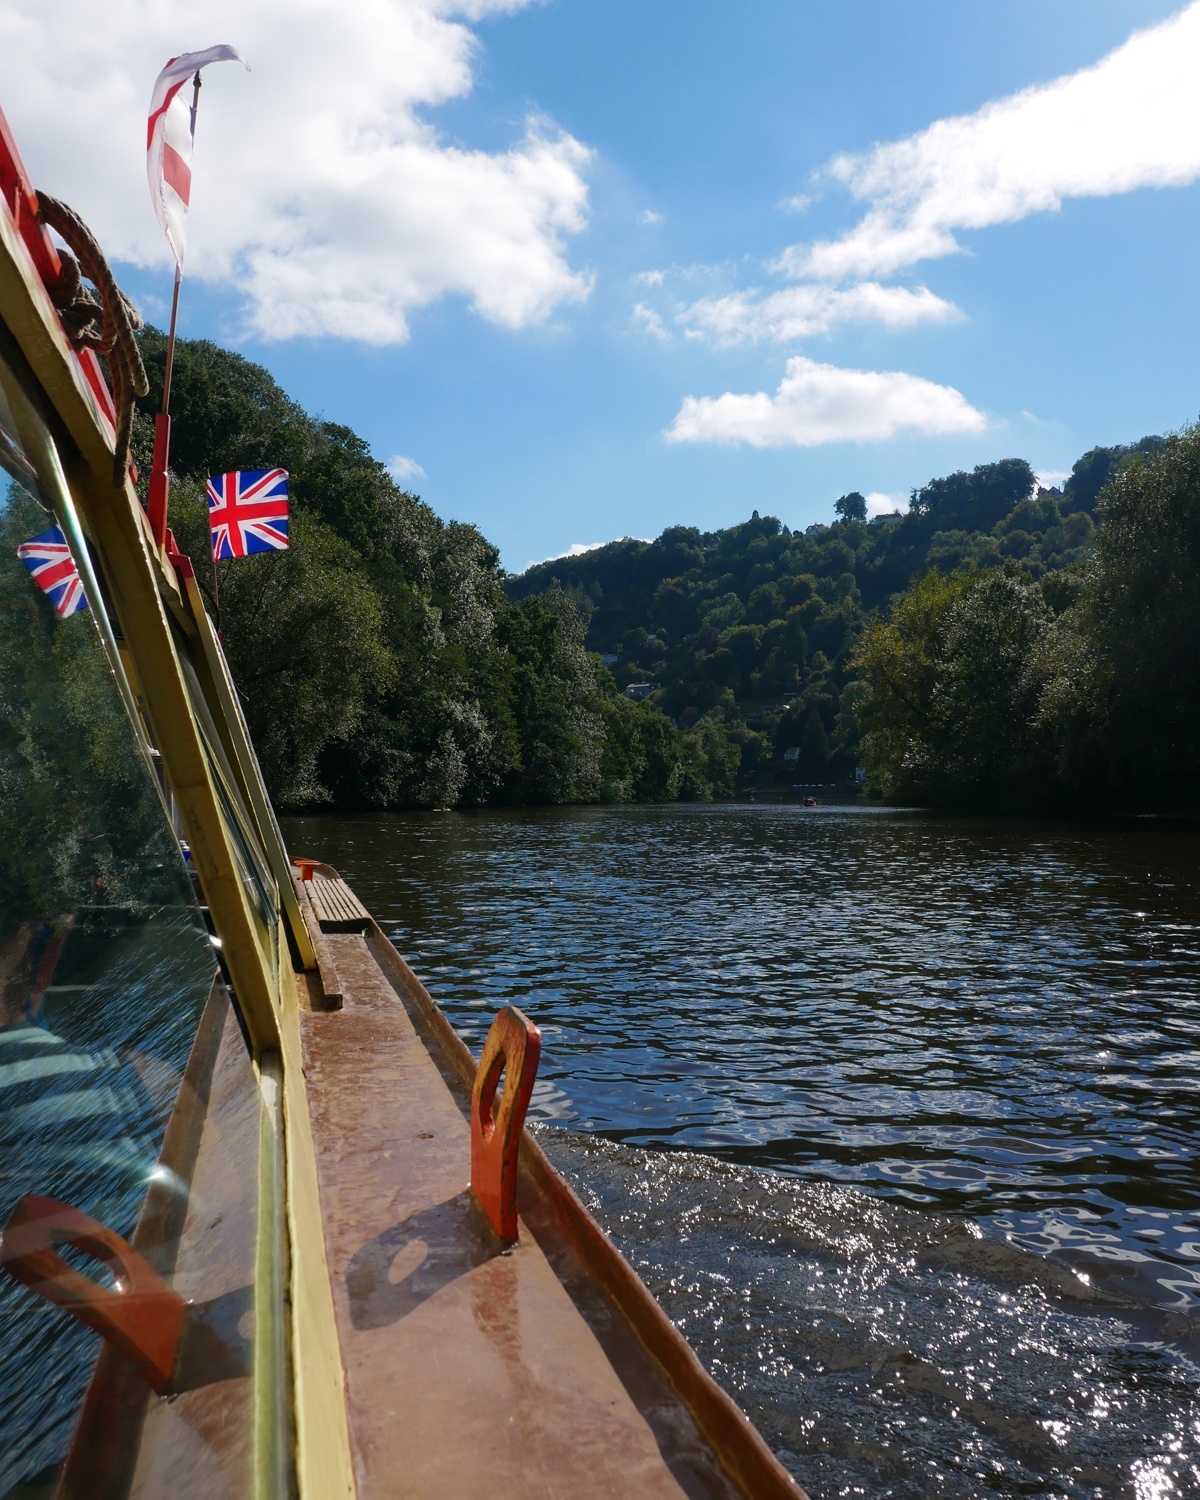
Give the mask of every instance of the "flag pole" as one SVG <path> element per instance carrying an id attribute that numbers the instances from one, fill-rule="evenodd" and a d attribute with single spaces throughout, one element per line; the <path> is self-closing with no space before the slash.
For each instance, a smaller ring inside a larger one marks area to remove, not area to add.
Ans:
<path id="1" fill-rule="evenodd" d="M 165 363 L 161 408 L 156 418 L 154 454 L 149 485 L 148 514 L 155 545 L 160 551 L 166 546 L 169 479 L 170 424 L 169 403 L 177 330 L 178 309 L 182 279 L 182 264 L 177 258 Z M 201 73 L 198 68 L 193 79 L 193 96 L 190 125 L 193 143 L 201 84 Z M 214 591 L 215 587 L 215 563 L 214 559 Z"/>
<path id="2" fill-rule="evenodd" d="M 212 577 L 214 606 L 216 618 L 215 625 L 217 639 L 221 640 L 221 618 L 219 602 L 218 585 L 217 559 L 216 552 L 212 545 L 212 538 L 210 533 L 210 550 L 212 558 Z"/>

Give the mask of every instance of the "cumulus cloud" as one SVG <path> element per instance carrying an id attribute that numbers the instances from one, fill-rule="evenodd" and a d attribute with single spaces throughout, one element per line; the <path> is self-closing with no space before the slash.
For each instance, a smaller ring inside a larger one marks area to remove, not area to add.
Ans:
<path id="1" fill-rule="evenodd" d="M 680 318 L 687 328 L 707 334 L 719 345 L 762 340 L 785 342 L 827 332 L 838 324 L 848 322 L 877 322 L 894 331 L 925 322 L 946 322 L 962 317 L 957 307 L 923 287 L 883 286 L 876 282 L 863 282 L 845 289 L 826 284 L 807 284 L 790 287 L 765 296 L 756 290 L 700 299 L 682 311 Z"/>
<path id="2" fill-rule="evenodd" d="M 744 443 L 757 448 L 806 447 L 838 442 L 869 442 L 890 438 L 905 431 L 936 435 L 981 431 L 987 420 L 956 390 L 907 373 L 851 370 L 818 363 L 799 355 L 789 360 L 784 377 L 775 395 L 725 393 L 718 397 L 686 397 L 666 437 L 673 442 Z"/>
<path id="3" fill-rule="evenodd" d="M 198 120 L 188 273 L 243 292 L 248 325 L 263 338 L 332 335 L 379 345 L 407 340 L 411 313 L 450 293 L 460 295 L 485 319 L 514 329 L 543 319 L 559 305 L 586 297 L 590 280 L 569 265 L 565 237 L 585 227 L 589 149 L 545 119 L 532 119 L 506 152 L 474 150 L 444 141 L 422 111 L 469 93 L 477 39 L 468 22 L 521 8 L 528 0 L 312 0 L 298 6 L 290 0 L 209 0 L 201 10 L 183 0 L 110 0 L 100 21 L 86 0 L 9 0 L 0 10 L 0 97 L 37 185 L 71 203 L 91 224 L 111 258 L 166 268 L 167 251 L 151 211 L 144 175 L 145 122 L 151 84 L 169 56 L 224 40 L 239 46 L 255 71 L 214 68 L 206 72 Z"/>
<path id="4" fill-rule="evenodd" d="M 415 459 L 402 455 L 395 455 L 388 463 L 388 471 L 392 478 L 399 483 L 414 477 L 422 478 L 427 477 L 423 468 Z"/>
<path id="5" fill-rule="evenodd" d="M 665 327 L 659 314 L 645 302 L 640 302 L 634 305 L 632 314 L 633 320 L 650 335 L 660 340 L 669 340 L 670 335 Z"/>
<path id="6" fill-rule="evenodd" d="M 870 206 L 859 224 L 839 239 L 789 248 L 780 265 L 790 275 L 833 280 L 881 275 L 962 249 L 955 232 L 1019 220 L 1033 213 L 1058 209 L 1067 198 L 1114 195 L 1147 186 L 1183 186 L 1200 178 L 1200 95 L 1195 82 L 1200 65 L 1200 2 L 1196 1 L 1165 22 L 1136 33 L 1095 65 L 992 103 L 970 115 L 943 119 L 907 139 L 834 159 L 828 171 Z"/>
<path id="7" fill-rule="evenodd" d="M 650 285 L 661 285 L 665 277 L 665 272 L 660 269 L 652 269 L 639 273 L 638 279 L 645 284 Z"/>
<path id="8" fill-rule="evenodd" d="M 1071 471 L 1051 469 L 1045 469 L 1037 472 L 1035 477 L 1039 486 L 1047 489 L 1054 488 L 1060 488 L 1071 476 Z"/>
<path id="9" fill-rule="evenodd" d="M 869 520 L 877 516 L 893 514 L 904 511 L 908 496 L 901 494 L 890 494 L 882 492 L 871 492 L 864 496 Z"/>
<path id="10" fill-rule="evenodd" d="M 645 226 L 652 226 L 660 224 L 664 222 L 664 215 L 660 212 L 650 209 L 644 209 L 639 216 L 639 222 Z"/>
<path id="11" fill-rule="evenodd" d="M 544 562 L 550 562 L 581 555 L 607 545 L 607 543 L 599 542 L 587 544 L 576 543 L 570 545 L 567 550 L 544 559 L 537 559 L 531 560 L 526 564 L 525 571 Z"/>

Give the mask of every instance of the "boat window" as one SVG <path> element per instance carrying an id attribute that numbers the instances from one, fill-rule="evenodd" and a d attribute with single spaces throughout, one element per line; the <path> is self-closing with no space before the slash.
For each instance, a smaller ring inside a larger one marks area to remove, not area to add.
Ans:
<path id="1" fill-rule="evenodd" d="M 74 1213 L 137 1245 L 169 1282 L 178 1274 L 177 1250 L 194 1167 L 176 1132 L 173 1153 L 161 1154 L 202 1018 L 208 1014 L 210 1082 L 220 1043 L 231 1049 L 225 1068 L 250 1112 L 247 1202 L 253 1210 L 258 1108 L 254 1078 L 215 972 L 213 950 L 181 851 L 128 710 L 129 698 L 49 432 L 9 367 L 0 360 L 0 1227 L 0 1411 L 0 1498 L 50 1493 L 66 1454 L 102 1341 L 98 1332 L 52 1300 L 63 1279 L 30 1258 L 34 1246 L 57 1247 L 62 1267 L 105 1281 L 99 1264 L 72 1245 Z M 222 1191 L 235 1187 L 227 1170 Z"/>

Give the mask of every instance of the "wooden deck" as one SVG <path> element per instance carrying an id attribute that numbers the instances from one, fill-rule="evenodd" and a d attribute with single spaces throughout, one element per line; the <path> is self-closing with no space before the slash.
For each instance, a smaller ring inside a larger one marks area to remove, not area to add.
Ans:
<path id="1" fill-rule="evenodd" d="M 634 1495 L 652 1500 L 805 1500 L 800 1490 L 733 1402 L 714 1384 L 631 1271 L 560 1180 L 539 1181 L 551 1168 L 528 1137 L 522 1148 L 519 1242 L 506 1248 L 496 1239 L 470 1193 L 470 1056 L 374 923 L 368 932 L 333 932 L 322 940 L 338 976 L 342 1009 L 311 1009 L 302 1016 L 302 1045 L 326 1245 L 345 1373 L 347 1410 L 359 1500 L 437 1500 L 479 1494 L 519 1494 L 533 1500 L 621 1500 Z"/>

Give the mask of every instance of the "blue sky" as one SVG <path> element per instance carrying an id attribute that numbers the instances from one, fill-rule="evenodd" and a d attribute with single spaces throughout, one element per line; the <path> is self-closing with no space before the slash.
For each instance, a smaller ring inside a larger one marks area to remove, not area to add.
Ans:
<path id="1" fill-rule="evenodd" d="M 359 430 L 378 457 L 420 465 L 406 481 L 444 516 L 478 523 L 511 567 L 623 535 L 654 536 L 667 524 L 730 525 L 757 509 L 795 526 L 830 517 L 833 499 L 849 489 L 890 497 L 956 468 L 1017 454 L 1045 473 L 1065 470 L 1088 447 L 1175 428 L 1200 414 L 1196 249 L 1200 239 L 1200 18 L 1196 8 L 1134 0 L 813 3 L 596 0 L 361 0 L 359 21 L 318 0 L 306 30 L 282 2 L 209 5 L 199 35 L 193 6 L 165 0 L 147 33 L 145 7 L 129 0 L 115 6 L 111 40 L 73 41 L 62 95 L 30 85 L 30 50 L 88 30 L 71 19 L 83 0 L 9 0 L 26 55 L 18 59 L 0 16 L 0 98 L 38 183 L 78 206 L 115 254 L 123 280 L 150 316 L 162 320 L 170 279 L 145 190 L 137 122 L 157 69 L 170 53 L 227 40 L 244 49 L 255 70 L 210 68 L 201 104 L 183 333 L 216 339 L 265 364 L 305 407 Z M 101 171 L 79 167 L 89 128 L 72 138 L 70 111 L 112 133 L 94 143 Z"/>

